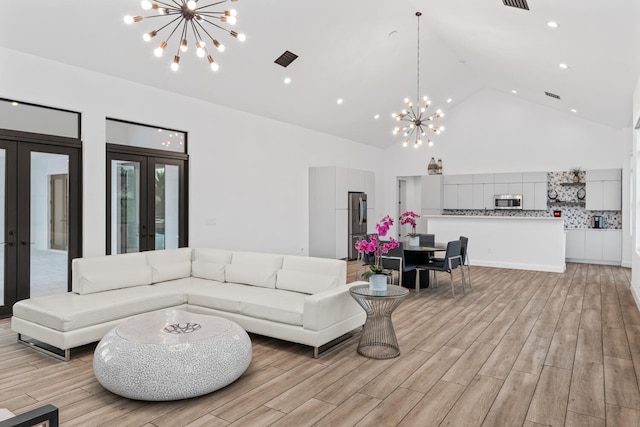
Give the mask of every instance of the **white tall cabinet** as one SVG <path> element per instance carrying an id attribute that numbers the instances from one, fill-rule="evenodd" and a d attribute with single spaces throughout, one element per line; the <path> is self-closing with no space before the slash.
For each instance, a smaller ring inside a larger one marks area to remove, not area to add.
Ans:
<path id="1" fill-rule="evenodd" d="M 347 258 L 349 245 L 348 236 L 348 192 L 365 192 L 367 196 L 368 231 L 372 232 L 375 227 L 374 209 L 375 203 L 375 172 L 337 167 L 310 167 L 309 172 L 309 256 L 338 259 Z"/>

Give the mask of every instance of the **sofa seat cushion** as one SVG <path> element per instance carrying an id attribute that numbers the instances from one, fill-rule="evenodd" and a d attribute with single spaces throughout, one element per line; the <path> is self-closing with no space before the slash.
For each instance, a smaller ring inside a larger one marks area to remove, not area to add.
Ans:
<path id="1" fill-rule="evenodd" d="M 199 290 L 193 290 L 188 295 L 188 304 L 206 307 L 223 311 L 245 315 L 251 317 L 298 326 L 302 326 L 303 311 L 305 295 L 300 293 L 233 283 L 220 284 L 213 282 L 209 287 L 203 287 Z"/>
<path id="2" fill-rule="evenodd" d="M 58 331 L 66 332 L 138 314 L 184 304 L 185 300 L 185 293 L 171 289 L 165 289 L 152 285 L 147 285 L 83 295 L 72 293 L 58 294 L 34 298 L 17 302 L 13 307 L 13 315 L 18 318 L 42 325 Z"/>

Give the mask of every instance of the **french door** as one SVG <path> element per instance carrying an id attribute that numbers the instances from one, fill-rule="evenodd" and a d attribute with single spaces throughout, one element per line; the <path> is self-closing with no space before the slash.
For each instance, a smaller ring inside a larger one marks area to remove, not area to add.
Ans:
<path id="1" fill-rule="evenodd" d="M 81 255 L 80 170 L 80 157 L 81 151 L 79 142 L 71 143 L 64 138 L 52 137 L 44 139 L 42 135 L 34 135 L 23 133 L 1 133 L 0 139 L 0 316 L 10 315 L 14 302 L 28 298 L 70 291 L 70 260 Z"/>
<path id="2" fill-rule="evenodd" d="M 159 156 L 157 152 L 150 150 L 148 155 L 142 154 L 148 150 L 138 149 L 138 153 L 109 151 L 107 155 L 107 180 L 109 188 L 107 199 L 107 254 L 129 253 L 159 249 L 169 249 L 183 247 L 187 245 L 186 159 L 181 155 L 169 157 Z"/>

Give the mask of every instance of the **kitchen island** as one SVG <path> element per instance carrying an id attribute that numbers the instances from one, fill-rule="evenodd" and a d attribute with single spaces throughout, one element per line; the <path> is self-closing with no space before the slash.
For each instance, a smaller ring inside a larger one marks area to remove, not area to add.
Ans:
<path id="1" fill-rule="evenodd" d="M 472 265 L 554 272 L 565 272 L 565 237 L 564 222 L 563 218 L 543 217 L 492 216 L 438 215 L 425 215 L 428 233 L 435 234 L 437 242 L 446 242 L 464 236 L 469 237 L 469 258 Z"/>

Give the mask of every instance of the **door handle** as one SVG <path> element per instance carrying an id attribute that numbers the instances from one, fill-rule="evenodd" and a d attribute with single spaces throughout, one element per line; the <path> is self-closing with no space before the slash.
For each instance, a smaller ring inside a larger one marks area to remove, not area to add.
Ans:
<path id="1" fill-rule="evenodd" d="M 35 242 L 33 242 L 21 241 L 20 243 L 23 245 L 31 244 L 30 245 L 35 244 Z"/>

